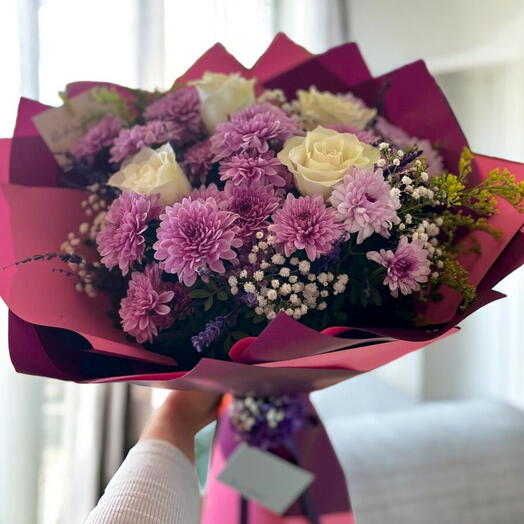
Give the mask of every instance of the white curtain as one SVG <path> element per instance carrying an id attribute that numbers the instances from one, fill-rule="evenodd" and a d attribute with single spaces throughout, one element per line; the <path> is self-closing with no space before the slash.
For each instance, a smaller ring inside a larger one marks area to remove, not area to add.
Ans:
<path id="1" fill-rule="evenodd" d="M 166 87 L 214 42 L 220 41 L 247 66 L 251 65 L 279 29 L 310 50 L 317 53 L 348 40 L 356 40 L 375 75 L 424 56 L 447 95 L 475 151 L 524 161 L 524 68 L 523 47 L 524 5 L 518 0 L 486 0 L 479 2 L 408 0 L 402 2 L 342 0 L 113 0 L 13 0 L 0 2 L 2 81 L 0 85 L 0 136 L 8 136 L 12 129 L 18 97 L 22 94 L 52 104 L 59 104 L 57 93 L 71 80 L 100 79 L 143 88 Z M 80 522 L 96 496 L 99 477 L 117 466 L 123 446 L 112 450 L 104 468 L 99 462 L 101 447 L 106 447 L 102 431 L 109 418 L 116 422 L 114 435 L 123 429 L 123 412 L 108 414 L 104 407 L 123 405 L 124 390 L 81 386 L 15 375 L 7 359 L 6 312 L 2 307 L 0 323 L 0 523 L 45 524 Z M 413 396 L 422 399 L 496 396 L 524 406 L 524 358 L 521 351 L 524 271 L 518 271 L 499 287 L 511 297 L 489 306 L 466 321 L 460 334 L 383 368 L 376 374 Z M 148 404 L 148 393 L 130 393 Z"/>

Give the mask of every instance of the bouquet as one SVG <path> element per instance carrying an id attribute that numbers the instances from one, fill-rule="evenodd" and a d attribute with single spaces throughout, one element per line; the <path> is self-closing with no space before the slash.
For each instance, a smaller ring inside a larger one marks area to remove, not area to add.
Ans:
<path id="1" fill-rule="evenodd" d="M 68 85 L 60 110 L 22 99 L 14 138 L 3 143 L 5 184 L 1 191 L 2 267 L 0 291 L 10 309 L 10 349 L 14 366 L 22 372 L 78 381 L 128 381 L 169 388 L 204 388 L 236 395 L 219 430 L 213 458 L 210 492 L 204 511 L 204 521 L 232 522 L 275 518 L 263 506 L 236 502 L 236 492 L 216 481 L 216 475 L 240 441 L 277 453 L 315 473 L 315 481 L 286 514 L 347 519 L 351 511 L 343 476 L 318 418 L 304 394 L 369 370 L 453 332 L 458 321 L 499 296 L 492 286 L 523 262 L 524 166 L 471 153 L 446 100 L 420 61 L 373 80 L 354 43 L 314 57 L 280 34 L 251 70 L 246 70 L 218 44 L 199 59 L 167 92 L 146 92 L 109 84 L 84 82 Z M 322 487 L 329 482 L 336 487 L 328 495 Z"/>

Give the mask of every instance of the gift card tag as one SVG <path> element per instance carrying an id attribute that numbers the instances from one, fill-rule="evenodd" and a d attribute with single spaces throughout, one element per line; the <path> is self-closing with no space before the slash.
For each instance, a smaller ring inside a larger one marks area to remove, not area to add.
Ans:
<path id="1" fill-rule="evenodd" d="M 67 103 L 60 107 L 47 110 L 33 116 L 33 122 L 50 150 L 63 168 L 67 160 L 62 154 L 68 151 L 76 144 L 89 128 L 101 119 L 112 110 L 112 106 L 97 100 L 93 97 L 94 88 L 67 100 Z"/>
<path id="2" fill-rule="evenodd" d="M 247 499 L 255 501 L 281 516 L 304 491 L 314 479 L 313 474 L 272 454 L 247 445 L 242 443 L 231 456 L 227 464 L 218 477 L 220 481 L 236 490 Z"/>

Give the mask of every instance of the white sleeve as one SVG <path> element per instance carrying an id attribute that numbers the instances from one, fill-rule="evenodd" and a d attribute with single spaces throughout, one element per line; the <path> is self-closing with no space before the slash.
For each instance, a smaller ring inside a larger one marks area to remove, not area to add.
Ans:
<path id="1" fill-rule="evenodd" d="M 196 474 L 193 466 L 188 459 L 178 448 L 167 442 L 160 440 L 144 440 L 135 445 L 109 483 L 97 506 L 88 516 L 84 524 L 198 524 L 200 520 L 200 496 Z"/>

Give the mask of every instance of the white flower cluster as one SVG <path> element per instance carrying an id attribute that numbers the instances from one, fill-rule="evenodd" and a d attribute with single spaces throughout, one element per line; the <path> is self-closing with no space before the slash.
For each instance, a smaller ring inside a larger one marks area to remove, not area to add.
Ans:
<path id="1" fill-rule="evenodd" d="M 231 405 L 229 411 L 232 423 L 238 429 L 243 432 L 249 432 L 259 420 L 259 416 L 263 411 L 262 406 L 270 402 L 272 405 L 264 414 L 265 421 L 270 429 L 275 429 L 285 418 L 286 414 L 282 400 L 277 397 L 260 398 L 248 395 L 242 398 L 235 398 Z"/>
<path id="2" fill-rule="evenodd" d="M 81 205 L 85 212 L 87 220 L 79 225 L 77 232 L 70 232 L 65 240 L 59 248 L 63 252 L 72 255 L 76 254 L 81 256 L 85 259 L 87 254 L 86 250 L 81 250 L 88 244 L 93 244 L 96 240 L 96 236 L 103 226 L 106 213 L 107 201 L 100 197 L 97 192 L 100 187 L 98 183 L 87 187 L 91 193 L 87 199 L 82 201 Z M 96 261 L 91 263 L 82 262 L 78 264 L 74 263 L 69 263 L 70 270 L 78 275 L 79 280 L 75 285 L 76 290 L 80 292 L 85 292 L 89 297 L 93 297 L 97 295 L 97 291 L 93 284 L 94 278 L 94 271 L 101 266 L 100 262 Z"/>
<path id="3" fill-rule="evenodd" d="M 386 142 L 381 142 L 378 147 L 382 156 L 375 164 L 380 168 L 384 168 L 390 165 L 394 166 L 396 169 L 396 166 L 400 166 L 402 159 L 405 154 L 403 150 L 399 149 L 394 152 L 390 144 Z M 393 178 L 391 177 L 387 180 L 391 183 Z"/>
<path id="4" fill-rule="evenodd" d="M 279 253 L 275 253 L 272 249 L 273 240 L 271 236 L 264 240 L 262 235 L 257 235 L 261 242 L 254 246 L 249 256 L 251 266 L 240 271 L 238 275 L 231 275 L 228 279 L 231 295 L 237 295 L 240 291 L 255 295 L 257 303 L 255 310 L 256 314 L 272 320 L 280 310 L 297 320 L 313 310 L 321 311 L 327 308 L 327 302 L 328 298 L 345 292 L 349 281 L 348 274 L 341 274 L 337 276 L 330 272 L 313 273 L 311 263 L 307 260 L 301 260 L 297 257 L 288 258 Z"/>

